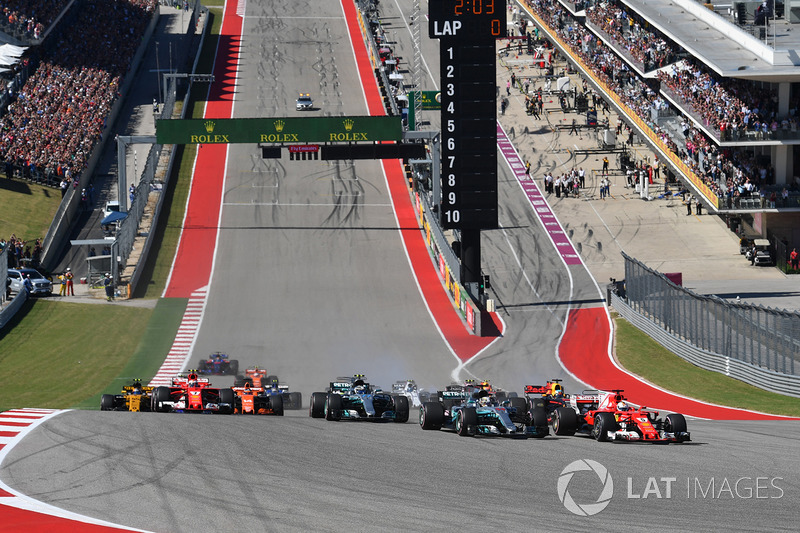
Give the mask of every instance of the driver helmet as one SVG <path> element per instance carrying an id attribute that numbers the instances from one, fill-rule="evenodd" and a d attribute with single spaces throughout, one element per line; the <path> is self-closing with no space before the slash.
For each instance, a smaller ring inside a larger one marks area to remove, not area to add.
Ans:
<path id="1" fill-rule="evenodd" d="M 618 411 L 626 411 L 630 409 L 628 405 L 625 401 L 621 401 L 617 403 L 616 407 Z"/>
<path id="2" fill-rule="evenodd" d="M 360 394 L 362 394 L 367 392 L 367 390 L 366 386 L 362 383 L 363 384 L 356 385 L 354 388 L 355 393 Z"/>
<path id="3" fill-rule="evenodd" d="M 481 406 L 489 406 L 491 403 L 492 396 L 484 396 L 479 399 L 479 402 Z"/>
<path id="4" fill-rule="evenodd" d="M 564 391 L 563 392 L 563 387 L 559 384 L 555 384 L 553 387 L 553 393 L 554 397 L 559 398 L 563 397 Z"/>

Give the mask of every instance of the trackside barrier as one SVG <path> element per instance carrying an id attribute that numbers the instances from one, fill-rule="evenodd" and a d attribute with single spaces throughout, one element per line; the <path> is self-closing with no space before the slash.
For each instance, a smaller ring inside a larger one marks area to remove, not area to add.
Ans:
<path id="1" fill-rule="evenodd" d="M 438 224 L 429 220 L 430 216 L 436 216 L 428 203 L 427 195 L 414 191 L 413 198 L 419 222 L 423 229 L 426 243 L 450 298 L 466 323 L 469 332 L 476 335 L 482 335 L 482 318 L 481 309 L 474 303 L 466 290 L 458 281 L 459 275 L 454 273 L 454 268 L 459 268 L 459 262 Z"/>
<path id="2" fill-rule="evenodd" d="M 625 296 L 627 304 L 641 315 L 651 320 L 668 333 L 705 351 L 723 355 L 757 367 L 764 368 L 786 375 L 800 376 L 800 313 L 744 303 L 727 301 L 714 296 L 697 294 L 674 283 L 661 273 L 622 253 L 625 263 Z"/>
<path id="3" fill-rule="evenodd" d="M 703 369 L 721 373 L 767 391 L 800 398 L 800 376 L 789 375 L 773 371 L 743 362 L 730 357 L 702 350 L 691 344 L 680 339 L 669 333 L 649 319 L 638 313 L 613 291 L 611 297 L 611 304 L 620 315 L 636 327 L 647 334 L 667 349 L 689 362 Z"/>
<path id="4" fill-rule="evenodd" d="M 520 2 L 524 9 L 533 19 L 551 41 L 555 43 L 574 65 L 579 68 L 584 76 L 591 79 L 592 83 L 602 90 L 606 98 L 610 99 L 617 109 L 627 120 L 636 125 L 642 135 L 646 136 L 651 145 L 659 152 L 662 162 L 667 162 L 681 173 L 687 180 L 691 182 L 715 211 L 720 209 L 720 198 L 671 150 L 635 112 L 628 107 L 616 93 L 594 74 L 593 70 L 578 56 L 574 53 L 572 47 L 564 41 L 537 15 L 526 1 Z"/>
<path id="5" fill-rule="evenodd" d="M 155 180 L 159 159 L 162 155 L 163 145 L 153 145 L 150 149 L 144 171 L 135 195 L 134 201 L 142 204 L 136 206 L 136 216 L 130 223 L 126 218 L 122 224 L 130 224 L 131 231 L 127 234 L 124 257 L 127 258 L 130 254 L 137 236 L 145 206 L 152 191 L 151 183 Z M 210 34 L 211 27 L 208 23 L 208 9 L 196 0 L 192 12 L 196 20 L 195 24 L 190 24 L 186 35 L 190 37 L 199 30 L 200 36 L 191 70 L 192 74 L 196 73 L 206 37 Z M 159 219 L 163 206 L 166 191 L 169 186 L 174 167 L 178 162 L 176 156 L 176 151 L 173 145 L 172 149 L 166 150 L 169 154 L 164 174 L 162 190 L 158 194 L 150 227 L 154 229 L 158 226 Z M 141 254 L 132 274 L 128 287 L 128 297 L 133 297 L 140 280 L 152 246 L 154 231 L 149 231 L 145 238 Z M 166 94 L 160 118 L 171 118 L 177 99 L 177 85 L 171 85 L 173 89 Z M 190 77 L 183 96 L 180 118 L 185 118 L 191 93 L 193 82 Z M 202 28 L 197 27 L 202 23 Z"/>
<path id="6" fill-rule="evenodd" d="M 15 297 L 11 299 L 10 303 L 0 311 L 0 330 L 2 330 L 5 326 L 14 316 L 17 312 L 27 300 L 28 296 L 26 291 L 22 290 Z"/>

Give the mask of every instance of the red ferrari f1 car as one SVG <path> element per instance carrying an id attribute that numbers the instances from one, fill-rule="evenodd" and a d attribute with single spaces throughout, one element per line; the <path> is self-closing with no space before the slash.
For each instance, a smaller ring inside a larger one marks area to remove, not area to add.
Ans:
<path id="1" fill-rule="evenodd" d="M 190 371 L 187 376 L 178 376 L 172 379 L 171 386 L 167 387 L 163 386 L 157 387 L 152 394 L 152 403 L 151 410 L 155 412 L 184 412 L 229 414 L 233 412 L 235 397 L 233 389 L 212 388 L 208 379 L 199 377 L 196 371 Z"/>
<path id="2" fill-rule="evenodd" d="M 624 398 L 622 389 L 615 389 L 610 392 L 588 391 L 572 395 L 565 394 L 559 380 L 553 379 L 543 386 L 525 386 L 526 396 L 533 407 L 544 407 L 556 435 L 570 436 L 578 432 L 587 433 L 599 441 L 608 441 L 621 440 L 657 443 L 683 442 L 691 440 L 684 415 L 672 413 L 661 419 L 658 411 L 632 405 Z"/>

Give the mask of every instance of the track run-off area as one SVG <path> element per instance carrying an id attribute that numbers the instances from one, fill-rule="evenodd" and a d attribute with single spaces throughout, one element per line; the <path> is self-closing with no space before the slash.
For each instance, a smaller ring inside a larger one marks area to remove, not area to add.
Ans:
<path id="1" fill-rule="evenodd" d="M 611 357 L 611 321 L 598 286 L 580 261 L 565 261 L 539 191 L 522 180 L 513 150 L 507 150 L 500 194 L 503 229 L 485 237 L 484 254 L 507 314 L 495 316 L 500 338 L 470 337 L 446 295 L 423 239 L 399 161 L 330 164 L 258 161 L 247 146 L 203 145 L 199 147 L 180 243 L 164 297 L 195 299 L 187 311 L 188 336 L 177 337 L 165 375 L 215 350 L 226 350 L 244 363 L 269 367 L 307 397 L 336 376 L 362 372 L 381 385 L 411 376 L 425 387 L 441 386 L 455 378 L 486 377 L 509 390 L 563 376 L 567 390 L 623 388 L 633 402 L 689 415 L 693 443 L 666 446 L 603 444 L 581 437 L 518 441 L 460 438 L 446 432 L 422 432 L 413 419 L 406 424 L 333 423 L 309 418 L 304 410 L 283 417 L 195 416 L 83 411 L 20 410 L 0 414 L 0 531 L 140 530 L 185 531 L 239 528 L 298 531 L 456 529 L 465 522 L 501 518 L 505 530 L 604 528 L 637 532 L 652 523 L 666 530 L 791 529 L 800 492 L 795 454 L 800 425 L 774 416 L 705 404 L 651 387 L 622 370 Z M 319 114 L 341 115 L 384 114 L 353 2 L 278 2 L 226 5 L 205 118 L 279 116 L 288 112 L 297 92 L 314 91 Z M 613 495 L 599 514 L 582 517 L 567 510 L 563 501 L 592 503 L 613 478 Z M 564 482 L 568 465 L 590 459 L 607 471 L 578 470 Z M 227 378 L 213 378 L 214 385 L 228 386 Z M 411 3 L 394 2 L 407 15 Z"/>

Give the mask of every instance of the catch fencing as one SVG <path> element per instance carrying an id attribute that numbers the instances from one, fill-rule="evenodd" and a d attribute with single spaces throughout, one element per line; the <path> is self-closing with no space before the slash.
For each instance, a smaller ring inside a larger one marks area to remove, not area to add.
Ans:
<path id="1" fill-rule="evenodd" d="M 639 315 L 647 319 L 669 335 L 693 346 L 701 351 L 744 363 L 749 367 L 767 370 L 789 376 L 800 376 L 800 313 L 750 304 L 723 300 L 717 297 L 697 294 L 670 281 L 665 275 L 651 269 L 635 259 L 623 253 L 625 261 L 625 277 L 624 290 L 618 291 L 622 301 Z M 795 388 L 800 383 L 793 380 Z"/>

